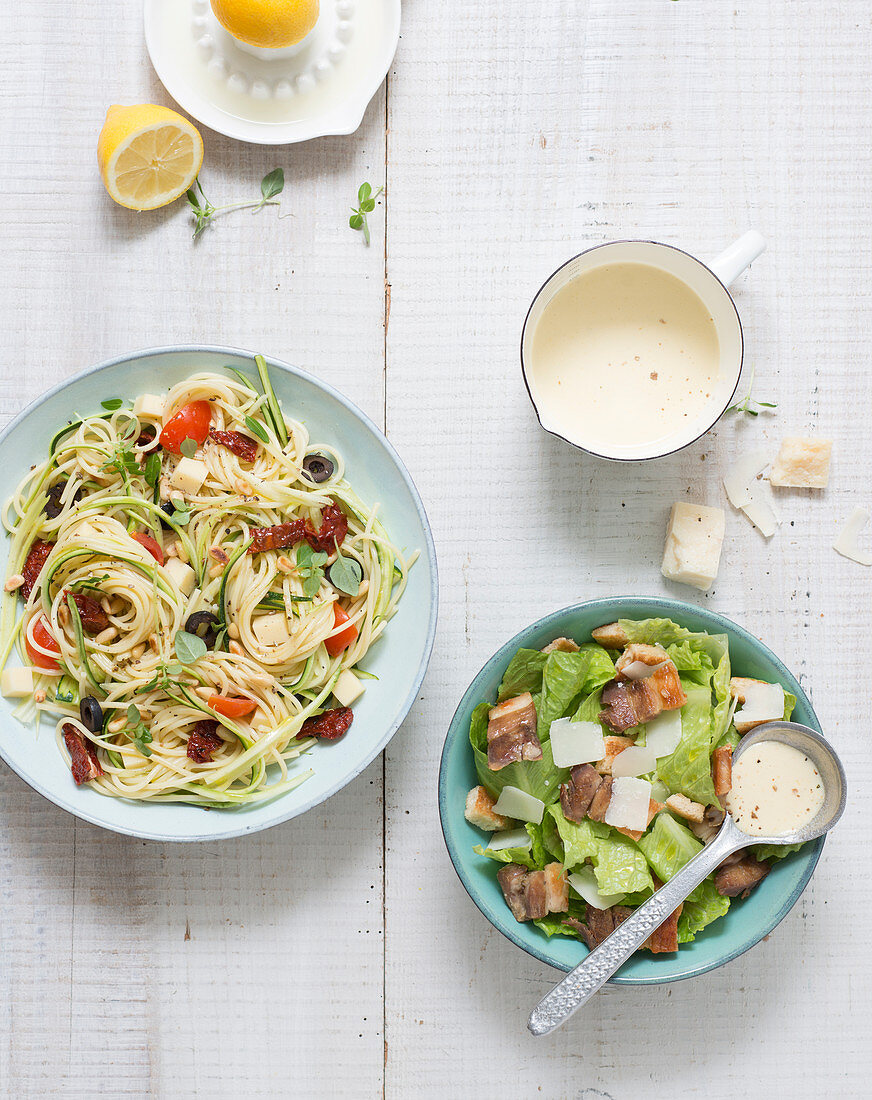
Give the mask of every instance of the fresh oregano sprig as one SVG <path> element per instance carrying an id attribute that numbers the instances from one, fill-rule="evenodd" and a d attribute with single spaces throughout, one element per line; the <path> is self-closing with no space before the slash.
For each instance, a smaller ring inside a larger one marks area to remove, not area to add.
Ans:
<path id="1" fill-rule="evenodd" d="M 380 186 L 373 192 L 370 182 L 365 182 L 360 185 L 358 192 L 358 208 L 352 207 L 352 214 L 349 220 L 349 226 L 353 229 L 362 231 L 366 245 L 370 246 L 370 233 L 367 215 L 374 210 L 378 196 L 383 192 L 384 188 Z"/>
<path id="2" fill-rule="evenodd" d="M 284 190 L 284 174 L 282 168 L 275 168 L 261 180 L 261 199 L 237 202 L 216 207 L 206 197 L 198 177 L 193 186 L 185 194 L 194 217 L 194 227 L 193 238 L 197 239 L 210 224 L 215 216 L 235 209 L 250 208 L 252 213 L 256 213 L 265 206 L 271 205 L 280 206 L 280 200 L 276 198 Z"/>

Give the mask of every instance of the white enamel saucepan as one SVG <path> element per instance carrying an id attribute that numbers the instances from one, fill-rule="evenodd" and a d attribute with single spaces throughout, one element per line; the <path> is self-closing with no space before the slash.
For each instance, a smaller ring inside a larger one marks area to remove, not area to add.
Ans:
<path id="1" fill-rule="evenodd" d="M 708 265 L 688 253 L 670 245 L 644 240 L 616 241 L 593 247 L 569 260 L 550 276 L 533 300 L 524 323 L 521 342 L 521 363 L 525 384 L 542 428 L 594 456 L 615 460 L 642 460 L 661 457 L 691 444 L 711 428 L 731 404 L 741 375 L 744 350 L 743 332 L 739 314 L 728 287 L 763 251 L 767 243 L 758 232 L 747 232 Z M 678 420 L 675 427 L 654 441 L 617 430 L 607 440 L 586 438 L 582 420 L 573 426 L 557 407 L 535 368 L 534 335 L 544 312 L 558 294 L 572 282 L 598 269 L 620 265 L 644 265 L 674 278 L 699 299 L 713 324 L 718 346 L 718 359 L 711 395 L 705 406 Z"/>

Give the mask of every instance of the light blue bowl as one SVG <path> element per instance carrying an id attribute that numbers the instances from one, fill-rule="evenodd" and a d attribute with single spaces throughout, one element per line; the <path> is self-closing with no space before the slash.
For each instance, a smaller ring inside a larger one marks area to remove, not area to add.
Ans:
<path id="1" fill-rule="evenodd" d="M 439 782 L 439 807 L 444 837 L 455 868 L 467 892 L 486 918 L 504 935 L 535 958 L 567 972 L 585 958 L 588 949 L 578 940 L 560 936 L 548 937 L 531 923 L 516 923 L 504 901 L 496 876 L 498 864 L 473 852 L 473 846 L 482 843 L 483 834 L 464 819 L 466 793 L 478 783 L 469 742 L 469 728 L 472 711 L 481 701 L 494 701 L 503 672 L 519 647 L 539 649 L 559 635 L 587 641 L 593 628 L 621 618 L 667 617 L 692 630 L 728 634 L 733 674 L 779 682 L 798 698 L 793 719 L 821 732 L 816 716 L 801 686 L 779 659 L 750 633 L 720 615 L 683 602 L 661 598 L 621 597 L 584 602 L 546 616 L 517 634 L 488 661 L 467 690 L 451 722 L 443 750 Z M 735 900 L 725 917 L 715 922 L 674 955 L 637 954 L 610 980 L 616 984 L 651 985 L 698 976 L 738 957 L 773 930 L 794 905 L 812 875 L 825 841 L 823 837 L 773 865 L 773 870 L 745 901 Z"/>
<path id="2" fill-rule="evenodd" d="M 77 788 L 55 745 L 53 731 L 44 721 L 37 736 L 10 716 L 15 702 L 0 698 L 0 756 L 39 793 L 79 817 L 111 830 L 144 838 L 177 841 L 214 840 L 255 832 L 288 820 L 321 803 L 352 780 L 382 751 L 409 711 L 421 685 L 433 646 L 438 600 L 435 548 L 423 504 L 402 462 L 386 438 L 360 410 L 327 384 L 289 365 L 270 359 L 271 379 L 286 412 L 306 425 L 312 442 L 333 445 L 345 456 L 348 479 L 363 501 L 380 504 L 380 514 L 397 547 L 406 552 L 421 551 L 394 619 L 366 656 L 365 668 L 376 675 L 356 705 L 353 728 L 341 741 L 316 746 L 293 767 L 312 767 L 316 773 L 294 790 L 263 804 L 231 810 L 210 810 L 184 805 L 141 803 L 103 796 L 88 787 Z M 101 401 L 111 397 L 131 398 L 143 392 L 162 392 L 194 372 L 231 365 L 256 378 L 252 354 L 235 349 L 198 345 L 160 348 L 132 353 L 93 367 L 49 391 L 21 413 L 0 435 L 0 499 L 8 498 L 30 465 L 44 460 L 50 438 L 75 412 L 99 411 Z"/>

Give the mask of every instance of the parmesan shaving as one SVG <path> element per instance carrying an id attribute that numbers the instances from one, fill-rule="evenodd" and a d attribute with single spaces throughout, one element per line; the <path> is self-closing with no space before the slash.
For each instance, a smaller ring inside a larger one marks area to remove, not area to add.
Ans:
<path id="1" fill-rule="evenodd" d="M 524 826 L 523 827 L 497 832 L 492 835 L 487 846 L 490 851 L 499 851 L 507 849 L 529 849 L 532 845 L 532 839 Z"/>
<path id="2" fill-rule="evenodd" d="M 670 756 L 679 745 L 682 735 L 682 721 L 680 708 L 669 711 L 665 711 L 647 723 L 645 738 L 647 747 L 652 750 L 656 758 Z"/>
<path id="3" fill-rule="evenodd" d="M 723 480 L 724 487 L 731 504 L 738 509 L 744 509 L 745 505 L 751 502 L 753 497 L 753 488 L 759 476 L 769 464 L 769 457 L 765 452 L 755 451 L 739 458 L 729 469 Z"/>
<path id="4" fill-rule="evenodd" d="M 657 664 L 653 665 L 640 661 L 633 661 L 618 669 L 621 677 L 631 680 L 639 680 L 646 679 L 662 668 L 666 667 L 669 661 L 664 661 Z"/>
<path id="5" fill-rule="evenodd" d="M 856 507 L 851 514 L 846 524 L 839 534 L 833 546 L 838 553 L 861 565 L 868 566 L 872 565 L 872 555 L 860 548 L 858 540 L 859 534 L 870 518 L 870 514 L 868 510 L 862 507 Z"/>
<path id="6" fill-rule="evenodd" d="M 589 866 L 583 866 L 573 873 L 567 876 L 569 884 L 583 900 L 596 909 L 603 910 L 620 903 L 626 895 L 622 894 L 606 895 L 600 893 L 593 868 Z"/>
<path id="7" fill-rule="evenodd" d="M 651 793 L 651 783 L 637 778 L 629 777 L 622 777 L 613 780 L 611 797 L 604 818 L 606 824 L 637 831 L 643 831 L 647 828 Z"/>
<path id="8" fill-rule="evenodd" d="M 515 787 L 507 785 L 502 791 L 492 809 L 494 813 L 518 820 L 540 824 L 544 813 L 544 802 L 525 792 Z"/>
<path id="9" fill-rule="evenodd" d="M 778 684 L 772 684 L 756 681 L 747 681 L 743 687 L 744 701 L 741 709 L 736 710 L 734 718 L 738 728 L 749 723 L 757 724 L 782 719 L 784 711 L 784 689 Z"/>
<path id="10" fill-rule="evenodd" d="M 656 756 L 650 747 L 632 746 L 625 749 L 615 757 L 612 763 L 612 777 L 640 776 L 652 772 L 656 766 Z"/>
<path id="11" fill-rule="evenodd" d="M 567 768 L 572 766 L 601 760 L 605 754 L 605 746 L 602 728 L 599 723 L 590 721 L 580 721 L 574 722 L 566 717 L 552 722 L 550 728 L 550 741 L 553 759 L 556 766 L 560 768 Z"/>
<path id="12" fill-rule="evenodd" d="M 743 505 L 741 509 L 754 526 L 767 538 L 772 537 L 781 521 L 773 506 L 764 496 L 762 490 L 755 487 L 752 491 L 752 497 L 748 504 Z"/>

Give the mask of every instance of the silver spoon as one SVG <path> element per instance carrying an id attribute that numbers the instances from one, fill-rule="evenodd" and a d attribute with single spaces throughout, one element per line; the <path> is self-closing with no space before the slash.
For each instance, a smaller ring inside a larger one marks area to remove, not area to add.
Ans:
<path id="1" fill-rule="evenodd" d="M 594 950 L 542 999 L 530 1015 L 527 1028 L 536 1036 L 550 1033 L 577 1011 L 669 916 L 688 895 L 732 853 L 754 844 L 790 845 L 816 839 L 834 826 L 843 813 L 846 797 L 846 776 L 838 756 L 825 739 L 804 725 L 783 721 L 761 724 L 742 739 L 734 754 L 734 762 L 748 749 L 761 741 L 778 741 L 800 750 L 814 763 L 823 781 L 824 803 L 815 818 L 803 828 L 778 836 L 747 835 L 737 827 L 728 812 L 716 837 Z"/>

